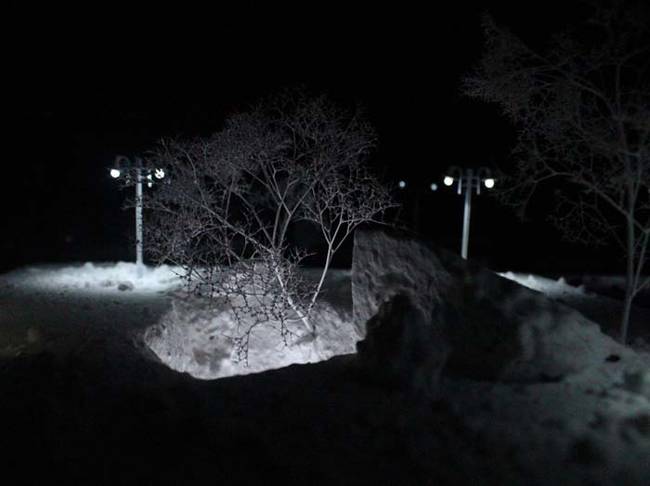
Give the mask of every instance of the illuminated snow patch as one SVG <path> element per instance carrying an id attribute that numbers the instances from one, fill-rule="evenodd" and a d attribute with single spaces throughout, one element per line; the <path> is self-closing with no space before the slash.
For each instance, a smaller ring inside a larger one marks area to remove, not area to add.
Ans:
<path id="1" fill-rule="evenodd" d="M 240 354 L 236 339 L 242 335 L 242 328 L 247 328 L 247 322 L 237 322 L 230 308 L 226 304 L 219 308 L 205 299 L 189 298 L 176 298 L 172 303 L 172 309 L 155 325 L 145 331 L 144 340 L 148 347 L 170 368 L 180 372 L 186 372 L 196 378 L 211 379 L 275 369 L 295 364 L 319 362 L 337 355 L 354 353 L 356 344 L 360 338 L 350 316 L 341 313 L 328 304 L 320 304 L 313 311 L 311 322 L 317 326 L 318 334 L 314 340 L 299 321 L 288 323 L 290 334 L 282 338 L 278 323 L 266 322 L 254 328 L 250 335 L 247 362 Z"/>
<path id="2" fill-rule="evenodd" d="M 151 292 L 168 291 L 178 288 L 181 284 L 179 269 L 165 265 L 154 267 L 146 266 L 139 271 L 135 263 L 122 262 L 101 264 L 88 262 L 80 265 L 55 265 L 31 266 L 11 274 L 12 279 L 27 287 L 56 290 L 75 290 L 91 292 Z"/>
<path id="3" fill-rule="evenodd" d="M 510 272 L 498 273 L 500 276 L 516 282 L 521 285 L 540 292 L 551 297 L 560 297 L 563 295 L 584 295 L 585 291 L 583 286 L 576 287 L 569 285 L 563 277 L 556 280 L 536 275 L 530 274 L 514 273 Z"/>

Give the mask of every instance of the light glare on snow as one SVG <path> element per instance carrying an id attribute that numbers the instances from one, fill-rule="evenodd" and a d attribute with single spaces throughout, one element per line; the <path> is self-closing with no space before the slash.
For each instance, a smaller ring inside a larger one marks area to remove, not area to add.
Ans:
<path id="1" fill-rule="evenodd" d="M 130 290 L 138 292 L 148 292 L 169 291 L 179 287 L 182 283 L 179 275 L 180 269 L 166 265 L 155 267 L 144 267 L 139 269 L 135 263 L 122 262 L 101 264 L 87 262 L 79 265 L 54 265 L 30 266 L 19 272 L 13 277 L 20 280 L 22 285 L 34 288 L 49 289 L 69 289 L 92 293 L 103 293 Z"/>

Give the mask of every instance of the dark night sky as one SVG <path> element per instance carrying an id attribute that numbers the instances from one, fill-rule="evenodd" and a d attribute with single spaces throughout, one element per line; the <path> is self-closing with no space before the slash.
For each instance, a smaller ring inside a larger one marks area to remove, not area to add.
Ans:
<path id="1" fill-rule="evenodd" d="M 460 96 L 459 79 L 477 60 L 482 48 L 480 13 L 486 10 L 531 42 L 539 42 L 544 33 L 576 19 L 583 9 L 544 2 L 520 2 L 519 7 L 496 3 L 459 1 L 444 6 L 395 4 L 380 10 L 375 6 L 322 4 L 318 7 L 274 7 L 273 12 L 245 3 L 239 12 L 227 11 L 216 2 L 211 9 L 163 10 L 159 7 L 117 10 L 115 5 L 90 11 L 45 11 L 34 5 L 15 9 L 15 31 L 6 65 L 10 149 L 4 157 L 3 226 L 0 267 L 5 269 L 29 262 L 52 261 L 114 260 L 131 258 L 131 213 L 119 209 L 125 195 L 117 190 L 105 171 L 116 154 L 134 154 L 148 148 L 161 136 L 206 134 L 219 128 L 224 116 L 283 86 L 299 84 L 328 93 L 345 103 L 361 102 L 379 133 L 381 143 L 373 162 L 395 180 L 405 177 L 411 190 L 420 183 L 422 219 L 427 235 L 453 250 L 459 245 L 462 199 L 446 192 L 427 193 L 428 185 L 450 164 L 492 165 L 506 159 L 512 137 L 511 129 L 494 108 Z M 494 267 L 536 268 L 558 260 L 558 251 L 567 250 L 567 256 L 585 253 L 556 243 L 559 236 L 545 225 L 522 224 L 493 201 L 482 197 L 474 206 L 470 252 Z M 574 267 L 590 265 L 574 259 Z"/>

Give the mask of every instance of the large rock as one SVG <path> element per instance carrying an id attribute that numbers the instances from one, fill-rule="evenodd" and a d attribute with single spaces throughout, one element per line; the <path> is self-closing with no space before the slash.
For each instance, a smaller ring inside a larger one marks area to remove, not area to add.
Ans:
<path id="1" fill-rule="evenodd" d="M 433 397 L 437 394 L 440 372 L 446 361 L 449 350 L 443 335 L 436 332 L 422 312 L 412 301 L 410 297 L 404 294 L 398 294 L 381 305 L 376 315 L 367 322 L 367 331 L 365 339 L 357 343 L 358 363 L 368 376 L 377 381 L 411 393 Z"/>
<path id="2" fill-rule="evenodd" d="M 406 236 L 391 236 L 382 232 L 358 231 L 355 236 L 352 275 L 352 287 L 355 324 L 360 327 L 375 314 L 383 303 L 398 294 L 407 295 L 421 312 L 431 335 L 451 345 L 446 370 L 469 378 L 513 382 L 533 382 L 557 380 L 603 362 L 612 355 L 619 356 L 630 351 L 602 333 L 599 327 L 572 309 L 547 298 L 541 293 L 528 289 L 421 241 Z M 437 355 L 440 350 L 432 348 Z"/>

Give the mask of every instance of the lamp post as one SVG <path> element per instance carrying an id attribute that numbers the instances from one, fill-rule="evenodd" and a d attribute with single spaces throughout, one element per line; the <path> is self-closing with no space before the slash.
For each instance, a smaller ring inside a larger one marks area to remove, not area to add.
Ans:
<path id="1" fill-rule="evenodd" d="M 447 169 L 446 175 L 443 180 L 444 186 L 451 186 L 457 182 L 457 195 L 465 194 L 463 221 L 463 230 L 461 248 L 461 255 L 463 259 L 467 259 L 468 251 L 472 196 L 472 191 L 475 191 L 477 195 L 480 195 L 481 187 L 482 183 L 488 189 L 494 188 L 495 180 L 492 176 L 490 169 L 482 167 L 475 170 L 470 168 L 466 169 L 462 169 L 456 166 L 452 166 Z"/>
<path id="2" fill-rule="evenodd" d="M 132 160 L 125 156 L 119 156 L 116 157 L 113 167 L 109 169 L 110 176 L 115 179 L 120 179 L 124 181 L 125 185 L 135 185 L 135 217 L 136 249 L 136 261 L 138 276 L 141 276 L 143 265 L 143 219 L 142 215 L 143 203 L 143 182 L 146 182 L 148 187 L 152 187 L 155 180 L 162 180 L 166 175 L 164 169 L 160 168 L 153 169 L 144 167 L 141 158 L 136 157 Z"/>

